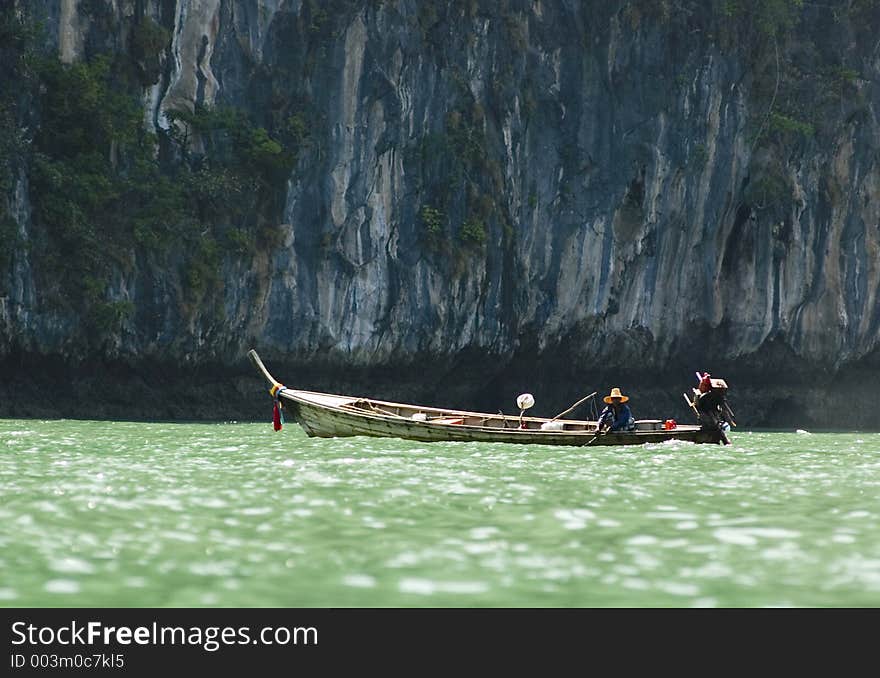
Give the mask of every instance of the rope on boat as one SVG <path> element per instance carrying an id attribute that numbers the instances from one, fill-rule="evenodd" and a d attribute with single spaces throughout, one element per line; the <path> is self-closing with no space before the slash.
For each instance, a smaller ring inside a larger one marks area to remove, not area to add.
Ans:
<path id="1" fill-rule="evenodd" d="M 280 400 L 280 392 L 285 389 L 283 384 L 275 382 L 269 390 L 269 392 L 273 399 L 273 427 L 276 432 L 282 430 L 284 422 L 283 414 L 282 410 L 283 406 Z"/>

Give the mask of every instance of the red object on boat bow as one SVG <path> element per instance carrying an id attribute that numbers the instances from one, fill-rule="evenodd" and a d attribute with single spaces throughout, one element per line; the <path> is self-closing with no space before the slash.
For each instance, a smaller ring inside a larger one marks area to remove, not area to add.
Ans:
<path id="1" fill-rule="evenodd" d="M 274 402 L 273 413 L 273 426 L 275 431 L 281 431 L 282 427 L 281 415 L 279 402 L 277 400 Z"/>

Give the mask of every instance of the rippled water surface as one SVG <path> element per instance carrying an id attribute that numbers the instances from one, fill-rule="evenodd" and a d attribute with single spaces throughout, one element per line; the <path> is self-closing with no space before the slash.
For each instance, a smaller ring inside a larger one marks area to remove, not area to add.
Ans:
<path id="1" fill-rule="evenodd" d="M 0 605 L 7 606 L 869 606 L 880 606 L 880 434 L 735 433 L 732 447 L 671 443 L 622 448 L 571 448 L 459 443 L 423 444 L 390 439 L 310 439 L 294 424 L 275 434 L 269 424 L 153 424 L 105 422 L 0 420 Z"/>

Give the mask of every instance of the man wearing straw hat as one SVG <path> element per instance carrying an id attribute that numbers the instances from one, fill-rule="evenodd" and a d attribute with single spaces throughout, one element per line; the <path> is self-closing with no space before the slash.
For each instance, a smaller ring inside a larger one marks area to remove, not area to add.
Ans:
<path id="1" fill-rule="evenodd" d="M 628 396 L 623 395 L 619 387 L 613 387 L 609 395 L 602 398 L 607 405 L 600 414 L 597 427 L 597 432 L 602 433 L 609 429 L 613 432 L 630 431 L 635 430 L 635 422 L 630 409 L 625 403 L 629 400 Z"/>

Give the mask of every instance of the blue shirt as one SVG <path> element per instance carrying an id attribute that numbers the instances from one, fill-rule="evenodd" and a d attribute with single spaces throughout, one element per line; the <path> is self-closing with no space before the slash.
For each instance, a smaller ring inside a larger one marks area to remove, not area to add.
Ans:
<path id="1" fill-rule="evenodd" d="M 627 405 L 623 403 L 617 406 L 617 416 L 615 417 L 614 409 L 611 405 L 607 405 L 603 410 L 599 417 L 598 423 L 600 426 L 610 422 L 612 431 L 631 430 L 636 426 L 630 409 Z"/>

